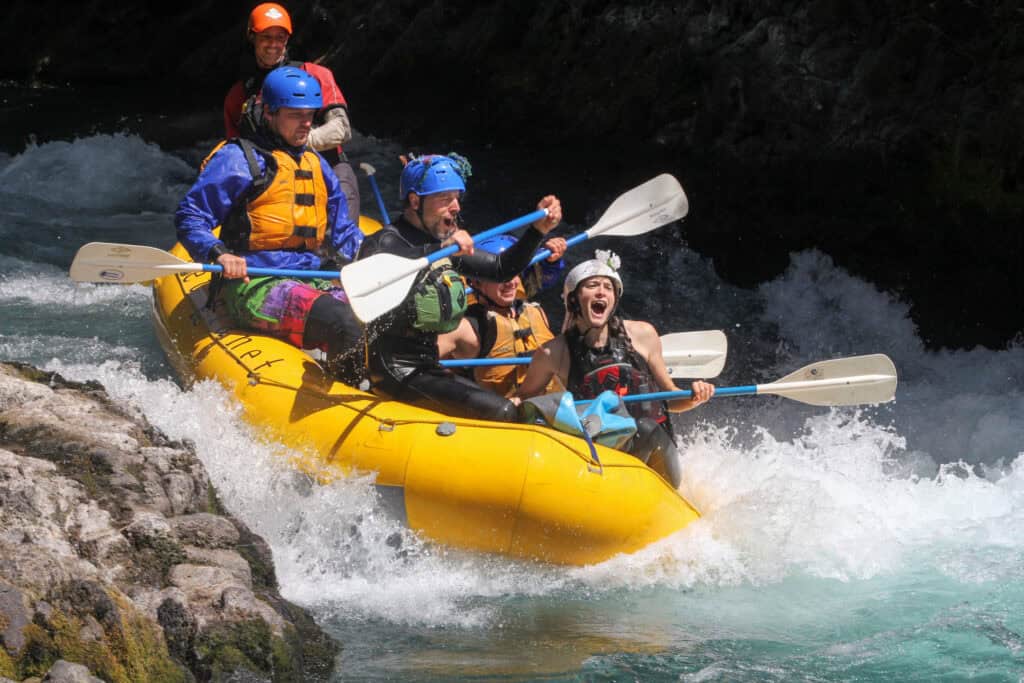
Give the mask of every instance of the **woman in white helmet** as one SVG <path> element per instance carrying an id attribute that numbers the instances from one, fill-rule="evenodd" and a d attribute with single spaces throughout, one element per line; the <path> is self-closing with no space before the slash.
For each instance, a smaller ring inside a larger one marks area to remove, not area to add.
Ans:
<path id="1" fill-rule="evenodd" d="M 623 395 L 677 390 L 663 360 L 660 337 L 652 324 L 642 321 L 624 320 L 615 314 L 623 291 L 622 281 L 618 273 L 619 259 L 613 252 L 597 251 L 596 258 L 579 264 L 569 272 L 562 287 L 566 312 L 561 335 L 550 341 L 535 353 L 518 394 L 521 399 L 542 394 L 552 378 L 557 378 L 576 399 L 591 399 L 607 389 Z M 714 392 L 713 384 L 698 380 L 692 383 L 693 397 L 666 402 L 627 403 L 630 413 L 637 421 L 637 434 L 626 447 L 629 452 L 646 462 L 656 453 L 660 453 L 669 479 L 674 486 L 679 486 L 681 474 L 667 413 L 691 410 L 710 399 Z"/>

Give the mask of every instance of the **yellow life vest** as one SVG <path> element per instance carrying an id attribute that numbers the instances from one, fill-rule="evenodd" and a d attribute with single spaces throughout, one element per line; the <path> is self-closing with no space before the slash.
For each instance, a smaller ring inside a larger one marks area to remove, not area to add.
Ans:
<path id="1" fill-rule="evenodd" d="M 260 148 L 266 163 L 266 172 L 260 172 L 253 153 L 254 145 L 245 139 L 235 139 L 245 153 L 253 178 L 253 189 L 244 206 L 235 206 L 224 222 L 220 237 L 230 249 L 242 251 L 273 250 L 317 250 L 325 238 L 327 226 L 327 188 L 318 154 L 307 149 L 298 160 L 282 150 L 267 150 Z"/>
<path id="2" fill-rule="evenodd" d="M 491 310 L 487 311 L 487 321 L 496 325 L 496 336 L 494 344 L 488 355 L 489 358 L 505 358 L 526 357 L 554 336 L 549 327 L 545 316 L 538 303 L 524 302 L 518 315 L 514 318 L 498 314 Z M 514 396 L 519 386 L 525 378 L 528 365 L 506 365 L 475 368 L 474 377 L 478 384 L 506 397 Z M 561 390 L 555 379 L 547 388 L 547 392 Z"/>

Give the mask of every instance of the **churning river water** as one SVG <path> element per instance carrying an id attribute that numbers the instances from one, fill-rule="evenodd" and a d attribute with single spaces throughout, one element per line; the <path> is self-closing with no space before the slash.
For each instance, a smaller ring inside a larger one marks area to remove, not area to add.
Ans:
<path id="1" fill-rule="evenodd" d="M 553 567 L 453 552 L 413 538 L 382 512 L 369 476 L 319 486 L 281 466 L 282 447 L 256 438 L 222 388 L 207 382 L 183 389 L 165 360 L 150 326 L 151 294 L 145 286 L 74 284 L 67 269 L 78 247 L 92 240 L 172 246 L 172 212 L 214 139 L 170 150 L 133 134 L 96 134 L 0 152 L 0 359 L 27 362 L 76 380 L 99 380 L 116 400 L 133 406 L 172 438 L 193 440 L 226 505 L 273 547 L 282 594 L 307 608 L 342 644 L 337 680 L 830 681 L 1024 680 L 1024 344 L 997 350 L 927 350 L 908 315 L 909 304 L 838 268 L 826 254 L 811 250 L 793 254 L 787 272 L 752 289 L 737 289 L 716 276 L 713 262 L 685 246 L 685 224 L 640 238 L 582 245 L 569 263 L 588 258 L 595 245 L 622 253 L 626 312 L 653 321 L 661 332 L 725 329 L 731 349 L 719 386 L 769 382 L 818 359 L 882 352 L 894 359 L 900 378 L 895 402 L 875 407 L 824 409 L 777 397 L 724 397 L 675 419 L 685 463 L 682 491 L 705 515 L 686 530 L 632 555 L 581 568 Z M 362 136 L 349 149 L 354 158 L 375 164 L 386 199 L 394 200 L 398 145 Z M 470 188 L 480 229 L 513 217 L 492 215 Z M 376 218 L 376 204 L 366 184 L 362 210 Z M 406 535 L 399 554 L 384 539 L 396 532 Z M 556 323 L 562 318 L 555 297 L 543 299 Z M 487 158 L 475 164 L 478 175 L 488 175 Z M 537 187 L 536 197 L 559 188 Z"/>

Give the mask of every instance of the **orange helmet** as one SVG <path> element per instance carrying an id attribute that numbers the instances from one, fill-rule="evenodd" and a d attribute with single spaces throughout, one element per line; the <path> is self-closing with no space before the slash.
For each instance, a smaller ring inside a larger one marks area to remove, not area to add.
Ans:
<path id="1" fill-rule="evenodd" d="M 280 27 L 287 31 L 290 35 L 292 32 L 292 26 L 290 17 L 287 11 L 281 5 L 274 3 L 262 3 L 254 8 L 249 16 L 248 29 L 253 32 L 259 33 L 273 27 Z"/>

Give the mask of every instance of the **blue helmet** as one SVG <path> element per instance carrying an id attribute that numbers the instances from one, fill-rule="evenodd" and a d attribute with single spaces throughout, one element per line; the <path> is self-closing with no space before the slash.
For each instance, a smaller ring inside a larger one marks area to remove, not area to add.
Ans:
<path id="1" fill-rule="evenodd" d="M 509 248 L 517 242 L 516 238 L 506 234 L 507 235 L 499 235 L 487 238 L 479 242 L 474 242 L 474 247 L 493 254 L 499 254 Z"/>
<path id="2" fill-rule="evenodd" d="M 519 275 L 522 279 L 522 285 L 526 295 L 531 297 L 543 290 L 547 289 L 561 281 L 561 273 L 565 266 L 564 260 L 560 259 L 555 262 L 551 262 L 546 259 L 528 267 Z M 494 254 L 500 254 L 518 242 L 517 238 L 507 234 L 489 237 L 474 243 L 475 248 Z"/>
<path id="3" fill-rule="evenodd" d="M 275 69 L 266 76 L 262 85 L 261 98 L 265 107 L 271 111 L 275 111 L 282 107 L 302 109 L 320 109 L 322 105 L 321 87 L 319 81 L 312 75 L 299 68 L 291 66 L 283 66 Z"/>
<path id="4" fill-rule="evenodd" d="M 467 160 L 463 157 L 454 155 L 424 155 L 413 158 L 405 165 L 400 180 L 400 201 L 405 201 L 410 191 L 421 197 L 448 191 L 464 192 L 466 188 L 464 178 L 472 174 Z"/>

